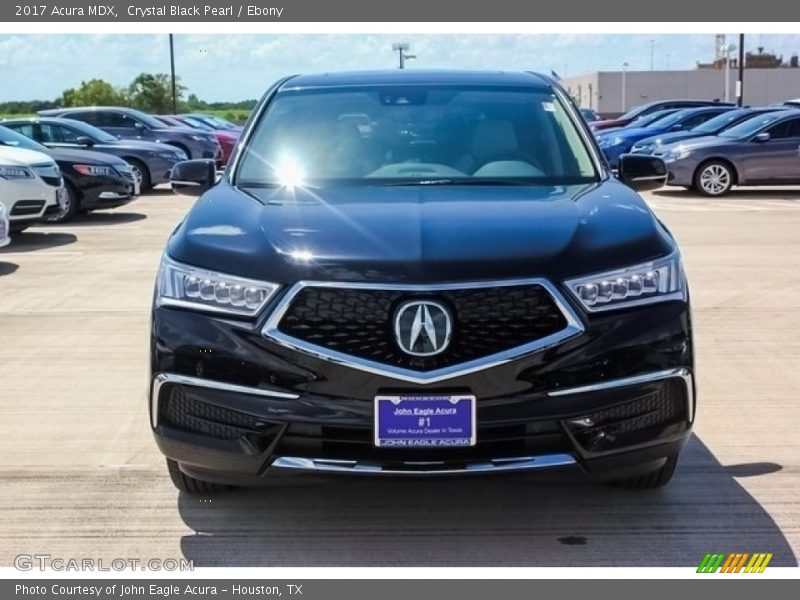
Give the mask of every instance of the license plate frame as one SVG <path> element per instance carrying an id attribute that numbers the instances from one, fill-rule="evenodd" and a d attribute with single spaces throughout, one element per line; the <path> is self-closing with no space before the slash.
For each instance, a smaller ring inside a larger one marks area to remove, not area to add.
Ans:
<path id="1" fill-rule="evenodd" d="M 406 395 L 377 395 L 374 400 L 374 411 L 373 442 L 375 447 L 388 448 L 442 448 L 471 447 L 477 444 L 476 396 L 469 394 L 441 394 L 419 395 L 408 394 Z"/>

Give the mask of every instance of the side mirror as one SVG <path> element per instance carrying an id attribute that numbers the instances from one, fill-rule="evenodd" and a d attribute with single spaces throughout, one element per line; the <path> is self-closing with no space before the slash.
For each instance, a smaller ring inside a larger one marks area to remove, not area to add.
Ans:
<path id="1" fill-rule="evenodd" d="M 771 138 L 771 137 L 770 133 L 766 132 L 762 132 L 753 137 L 753 141 L 761 143 L 768 142 Z"/>
<path id="2" fill-rule="evenodd" d="M 214 185 L 216 181 L 216 168 L 214 160 L 208 159 L 197 159 L 179 162 L 175 164 L 171 171 L 170 180 L 172 188 L 175 193 L 193 196 L 200 196 Z"/>
<path id="3" fill-rule="evenodd" d="M 662 159 L 654 156 L 635 154 L 624 154 L 619 158 L 618 178 L 625 184 L 637 191 L 647 191 L 659 188 L 666 184 L 667 178 L 667 170 L 666 165 Z"/>
<path id="4" fill-rule="evenodd" d="M 79 145 L 85 147 L 90 147 L 94 146 L 94 142 L 92 139 L 87 136 L 80 136 L 76 138 L 75 142 Z"/>

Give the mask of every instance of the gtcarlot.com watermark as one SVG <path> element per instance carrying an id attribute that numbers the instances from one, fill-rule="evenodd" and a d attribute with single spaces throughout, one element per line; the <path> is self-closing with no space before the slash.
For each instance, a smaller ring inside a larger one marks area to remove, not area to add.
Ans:
<path id="1" fill-rule="evenodd" d="M 14 557 L 14 567 L 21 571 L 43 570 L 62 571 L 96 571 L 100 572 L 133 570 L 134 571 L 194 571 L 194 566 L 192 560 L 182 558 L 178 559 L 170 558 L 163 559 L 157 558 L 146 559 L 128 558 L 114 558 L 109 560 L 90 558 L 75 558 L 55 557 L 49 554 L 21 554 Z"/>

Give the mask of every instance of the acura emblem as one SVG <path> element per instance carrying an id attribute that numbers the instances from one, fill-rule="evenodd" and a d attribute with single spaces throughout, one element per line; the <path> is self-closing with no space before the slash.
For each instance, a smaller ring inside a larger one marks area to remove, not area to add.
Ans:
<path id="1" fill-rule="evenodd" d="M 432 356 L 440 353 L 448 347 L 452 331 L 451 315 L 446 307 L 439 303 L 431 301 L 408 301 L 399 307 L 395 316 L 395 334 L 398 345 L 407 354 L 417 356 Z"/>

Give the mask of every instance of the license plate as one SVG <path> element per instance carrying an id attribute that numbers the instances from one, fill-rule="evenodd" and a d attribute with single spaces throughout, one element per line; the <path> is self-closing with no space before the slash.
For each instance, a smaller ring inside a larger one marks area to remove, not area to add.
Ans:
<path id="1" fill-rule="evenodd" d="M 66 189 L 62 187 L 56 190 L 56 202 L 61 210 L 64 208 L 66 201 Z"/>
<path id="2" fill-rule="evenodd" d="M 374 416 L 374 444 L 380 447 L 454 447 L 473 446 L 476 442 L 476 401 L 473 395 L 433 395 L 431 396 L 379 396 L 375 397 Z"/>
<path id="3" fill-rule="evenodd" d="M 140 183 L 138 180 L 134 180 L 133 189 L 133 195 L 135 196 L 139 196 L 140 194 Z"/>

